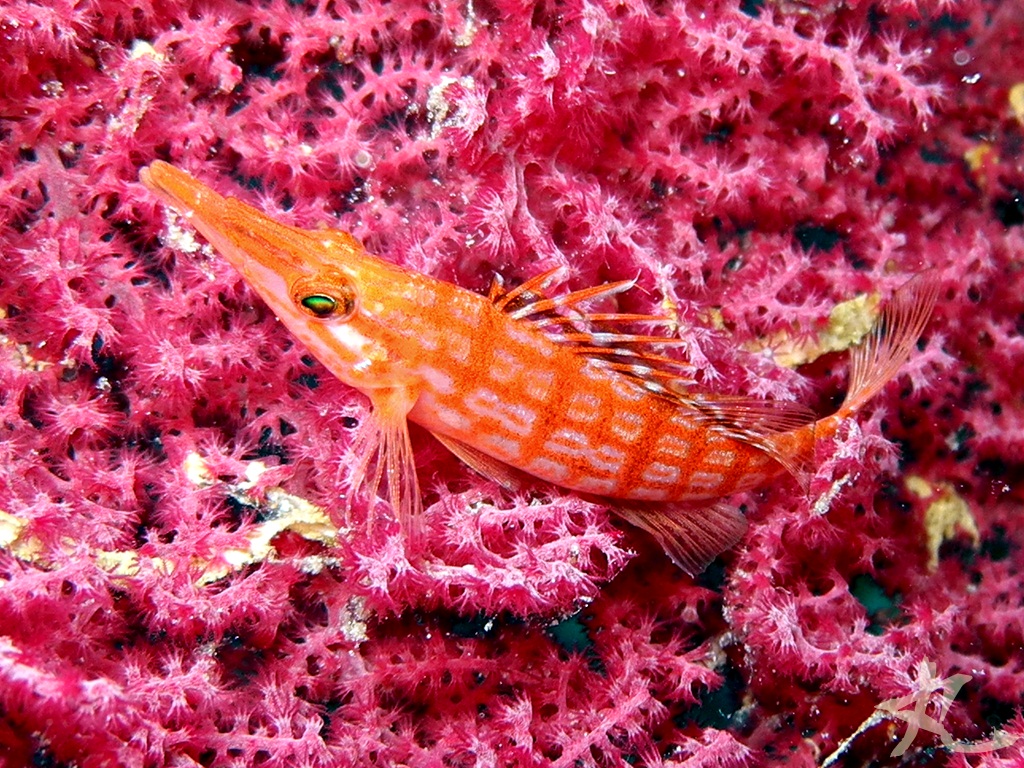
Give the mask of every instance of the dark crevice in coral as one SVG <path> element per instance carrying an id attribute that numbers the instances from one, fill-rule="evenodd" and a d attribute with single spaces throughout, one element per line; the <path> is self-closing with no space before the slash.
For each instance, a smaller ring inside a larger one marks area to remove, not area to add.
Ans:
<path id="1" fill-rule="evenodd" d="M 1002 728 L 1016 717 L 1019 710 L 1019 705 L 997 699 L 991 696 L 980 696 L 980 710 L 982 719 L 988 730 Z"/>
<path id="2" fill-rule="evenodd" d="M 850 582 L 849 587 L 851 593 L 862 605 L 872 619 L 866 630 L 873 635 L 880 635 L 884 633 L 886 626 L 898 621 L 901 615 L 899 607 L 902 602 L 902 596 L 897 593 L 890 595 L 876 579 L 869 574 L 862 574 L 854 577 Z"/>
<path id="3" fill-rule="evenodd" d="M 979 551 L 979 555 L 987 558 L 994 562 L 1004 561 L 1009 558 L 1011 554 L 1018 546 L 1009 538 L 1007 528 L 1002 525 L 994 525 L 989 533 L 982 541 Z"/>
<path id="4" fill-rule="evenodd" d="M 264 26 L 254 35 L 250 24 L 243 32 L 241 40 L 231 47 L 231 60 L 240 67 L 246 77 L 260 77 L 275 81 L 279 80 L 282 74 L 278 67 L 287 58 L 282 45 L 271 41 L 272 30 Z"/>
<path id="5" fill-rule="evenodd" d="M 726 144 L 732 136 L 735 130 L 734 126 L 727 124 L 722 124 L 704 133 L 703 142 L 706 144 Z"/>
<path id="6" fill-rule="evenodd" d="M 288 464 L 291 460 L 288 451 L 281 445 L 273 440 L 274 430 L 268 426 L 261 430 L 258 440 L 258 445 L 255 451 L 249 451 L 242 455 L 243 460 L 248 461 L 265 458 L 273 456 L 279 458 L 282 464 Z"/>
<path id="7" fill-rule="evenodd" d="M 954 158 L 950 153 L 948 148 L 938 143 L 930 145 L 922 146 L 919 151 L 922 160 L 926 163 L 933 165 L 947 165 L 954 162 Z"/>
<path id="8" fill-rule="evenodd" d="M 759 18 L 762 10 L 765 4 L 765 0 L 740 0 L 739 7 L 741 12 L 753 18 Z"/>
<path id="9" fill-rule="evenodd" d="M 581 654 L 589 652 L 593 646 L 593 642 L 589 635 L 587 627 L 581 622 L 578 613 L 549 627 L 546 631 L 559 646 L 568 653 Z"/>
<path id="10" fill-rule="evenodd" d="M 1024 193 L 1014 190 L 1006 197 L 996 200 L 994 207 L 995 214 L 998 220 L 1006 227 L 1017 226 L 1024 224 Z"/>
<path id="11" fill-rule="evenodd" d="M 828 252 L 832 250 L 840 240 L 844 239 L 843 234 L 828 226 L 815 224 L 806 224 L 795 227 L 794 236 L 802 248 L 806 251 L 816 250 Z"/>
<path id="12" fill-rule="evenodd" d="M 466 638 L 484 638 L 493 637 L 498 627 L 506 625 L 512 621 L 511 617 L 492 617 L 482 613 L 478 613 L 472 616 L 463 617 L 459 616 L 452 617 L 449 629 L 450 634 L 455 637 Z"/>
<path id="13" fill-rule="evenodd" d="M 731 661 L 727 661 L 725 665 L 717 670 L 722 675 L 723 683 L 713 690 L 703 689 L 698 698 L 698 702 L 675 716 L 674 721 L 678 727 L 683 728 L 689 725 L 695 725 L 704 728 L 729 729 L 743 724 L 737 723 L 738 715 L 743 709 L 743 701 L 746 682 L 740 669 Z"/>
<path id="14" fill-rule="evenodd" d="M 320 382 L 318 376 L 312 373 L 302 373 L 293 381 L 298 385 L 310 390 L 315 390 L 320 386 Z"/>
<path id="15" fill-rule="evenodd" d="M 727 577 L 727 570 L 724 559 L 720 556 L 711 562 L 696 578 L 696 583 L 700 586 L 718 593 L 721 593 L 725 585 Z"/>
<path id="16" fill-rule="evenodd" d="M 229 531 L 236 531 L 247 520 L 253 519 L 259 521 L 266 519 L 266 514 L 260 514 L 261 508 L 254 502 L 248 499 L 232 494 L 227 494 L 224 498 L 224 504 L 230 514 L 231 520 L 226 526 Z"/>

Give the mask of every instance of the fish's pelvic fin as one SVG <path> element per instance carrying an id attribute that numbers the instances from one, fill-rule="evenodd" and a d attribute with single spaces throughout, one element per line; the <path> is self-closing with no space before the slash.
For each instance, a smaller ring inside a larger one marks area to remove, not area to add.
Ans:
<path id="1" fill-rule="evenodd" d="M 415 396 L 401 388 L 376 390 L 371 396 L 373 410 L 363 424 L 356 438 L 354 449 L 359 459 L 351 481 L 352 489 L 346 500 L 346 516 L 350 515 L 353 498 L 362 487 L 366 488 L 370 507 L 367 530 L 372 531 L 374 518 L 372 506 L 384 479 L 387 484 L 387 495 L 391 508 L 410 544 L 415 543 L 422 531 L 422 506 L 414 457 L 409 436 L 407 415 L 415 401 Z"/>
<path id="2" fill-rule="evenodd" d="M 671 560 L 681 569 L 692 576 L 700 574 L 716 556 L 738 543 L 746 531 L 747 522 L 739 511 L 725 503 L 719 502 L 707 506 L 682 504 L 639 506 L 613 506 L 612 510 L 630 524 L 647 532 L 656 540 Z"/>
<path id="3" fill-rule="evenodd" d="M 878 393 L 897 373 L 910 356 L 931 315 L 941 287 L 935 272 L 925 272 L 913 278 L 898 289 L 884 307 L 870 332 L 852 351 L 850 362 L 850 381 L 847 396 L 838 414 L 845 416 L 857 410 Z"/>
<path id="4" fill-rule="evenodd" d="M 497 483 L 510 492 L 515 492 L 521 489 L 523 485 L 523 479 L 519 471 L 507 464 L 484 453 L 458 440 L 436 433 L 432 433 L 436 439 L 465 464 L 482 476 Z"/>

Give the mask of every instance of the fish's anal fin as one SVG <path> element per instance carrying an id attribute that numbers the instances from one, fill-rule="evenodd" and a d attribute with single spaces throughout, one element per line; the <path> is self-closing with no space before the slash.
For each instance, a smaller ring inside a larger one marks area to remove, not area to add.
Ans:
<path id="1" fill-rule="evenodd" d="M 458 440 L 436 433 L 432 433 L 436 439 L 465 464 L 482 476 L 497 483 L 507 490 L 513 492 L 520 490 L 523 485 L 523 479 L 521 473 L 513 467 L 478 450 Z"/>
<path id="2" fill-rule="evenodd" d="M 370 506 L 368 531 L 372 533 L 374 519 L 372 507 L 384 479 L 387 483 L 388 502 L 411 546 L 417 541 L 422 531 L 422 506 L 414 457 L 409 436 L 407 415 L 415 402 L 415 394 L 403 388 L 377 389 L 370 394 L 373 410 L 362 426 L 356 438 L 354 450 L 359 459 L 351 481 L 352 490 L 346 500 L 346 515 L 350 515 L 353 498 L 362 487 L 366 487 Z"/>
<path id="3" fill-rule="evenodd" d="M 725 503 L 720 502 L 707 505 L 676 504 L 643 506 L 611 506 L 612 510 L 630 524 L 647 532 L 656 540 L 671 560 L 681 569 L 692 576 L 700 574 L 714 558 L 739 542 L 746 531 L 747 522 L 739 511 Z"/>

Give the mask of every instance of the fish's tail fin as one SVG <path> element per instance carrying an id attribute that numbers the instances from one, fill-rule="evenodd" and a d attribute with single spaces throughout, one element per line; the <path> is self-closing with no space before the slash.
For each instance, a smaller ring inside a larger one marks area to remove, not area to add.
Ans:
<path id="1" fill-rule="evenodd" d="M 870 332 L 851 353 L 849 390 L 838 415 L 846 416 L 856 411 L 879 392 L 897 373 L 910 356 L 932 313 L 940 288 L 937 273 L 931 271 L 919 274 L 899 288 L 884 307 Z"/>

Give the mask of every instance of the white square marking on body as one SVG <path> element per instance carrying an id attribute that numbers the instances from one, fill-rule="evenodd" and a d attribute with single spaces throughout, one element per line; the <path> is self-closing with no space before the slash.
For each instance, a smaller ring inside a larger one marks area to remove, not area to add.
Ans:
<path id="1" fill-rule="evenodd" d="M 734 451 L 724 450 L 713 450 L 705 454 L 704 461 L 711 464 L 725 468 L 731 467 L 735 462 L 737 455 Z"/>
<path id="2" fill-rule="evenodd" d="M 562 482 L 569 474 L 569 469 L 564 465 L 543 457 L 538 457 L 531 462 L 527 467 L 530 472 L 542 478 L 555 482 Z"/>
<path id="3" fill-rule="evenodd" d="M 713 490 L 719 488 L 724 480 L 724 476 L 720 473 L 700 472 L 694 472 L 689 479 L 689 483 L 692 488 L 702 490 Z"/>
<path id="4" fill-rule="evenodd" d="M 544 402 L 546 400 L 553 384 L 554 378 L 554 373 L 550 371 L 531 371 L 524 377 L 523 390 L 523 394 L 531 400 Z"/>
<path id="5" fill-rule="evenodd" d="M 459 363 L 466 363 L 469 357 L 471 350 L 471 340 L 467 337 L 456 334 L 451 334 L 445 337 L 445 347 L 449 357 Z"/>
<path id="6" fill-rule="evenodd" d="M 643 431 L 643 420 L 640 415 L 629 411 L 619 411 L 612 416 L 610 427 L 611 432 L 627 443 L 632 444 L 639 438 Z"/>
<path id="7" fill-rule="evenodd" d="M 499 383 L 505 384 L 515 379 L 519 372 L 519 367 L 518 362 L 512 354 L 504 349 L 494 349 L 494 358 L 489 370 L 489 374 L 490 378 Z"/>
<path id="8" fill-rule="evenodd" d="M 516 458 L 520 455 L 521 447 L 519 442 L 508 436 L 489 433 L 481 436 L 480 441 L 498 452 L 501 457 L 512 459 Z"/>
<path id="9" fill-rule="evenodd" d="M 654 462 L 646 467 L 642 475 L 642 479 L 650 483 L 659 484 L 672 484 L 679 480 L 680 472 L 679 468 L 659 462 Z"/>
<path id="10" fill-rule="evenodd" d="M 576 391 L 571 395 L 566 411 L 566 416 L 571 420 L 590 424 L 600 415 L 601 407 L 601 399 L 593 393 L 588 391 Z"/>
<path id="11" fill-rule="evenodd" d="M 655 455 L 662 454 L 682 459 L 689 457 L 691 450 L 691 443 L 676 436 L 671 434 L 661 435 L 655 446 Z"/>

